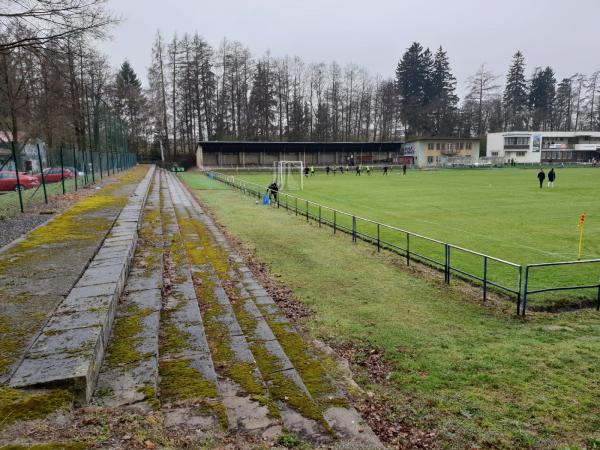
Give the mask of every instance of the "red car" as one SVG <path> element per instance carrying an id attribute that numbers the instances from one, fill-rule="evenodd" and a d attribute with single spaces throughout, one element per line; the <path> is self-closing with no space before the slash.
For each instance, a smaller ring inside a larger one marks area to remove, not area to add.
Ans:
<path id="1" fill-rule="evenodd" d="M 44 177 L 44 182 L 49 183 L 60 182 L 64 172 L 64 179 L 73 179 L 75 176 L 72 170 L 66 168 L 62 169 L 59 167 L 54 167 L 52 168 L 48 168 L 43 171 Z M 41 174 L 37 174 L 36 177 L 39 182 L 41 182 L 42 178 Z"/>
<path id="2" fill-rule="evenodd" d="M 19 172 L 19 186 L 17 183 L 16 172 L 12 171 L 2 171 L 0 174 L 0 191 L 15 191 L 21 189 L 28 189 L 37 187 L 41 184 L 36 177 L 30 176 L 25 173 Z"/>

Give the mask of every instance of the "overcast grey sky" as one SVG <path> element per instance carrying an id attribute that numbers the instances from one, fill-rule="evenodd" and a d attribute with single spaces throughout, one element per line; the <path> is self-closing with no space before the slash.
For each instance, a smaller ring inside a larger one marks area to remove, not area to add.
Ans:
<path id="1" fill-rule="evenodd" d="M 176 32 L 180 35 L 197 31 L 214 47 L 224 39 L 241 41 L 256 55 L 263 55 L 268 49 L 272 56 L 297 55 L 307 62 L 336 61 L 342 65 L 353 62 L 385 77 L 392 76 L 400 56 L 414 40 L 433 49 L 442 45 L 447 52 L 462 95 L 465 81 L 484 61 L 503 81 L 512 56 L 518 48 L 525 54 L 528 75 L 536 66 L 552 65 L 558 79 L 580 72 L 587 74 L 600 69 L 600 0 L 303 0 L 110 0 L 111 8 L 126 20 L 114 30 L 112 41 L 101 44 L 102 50 L 109 55 L 112 65 L 117 66 L 127 57 L 139 76 L 145 81 L 152 42 L 158 28 L 168 40 Z"/>

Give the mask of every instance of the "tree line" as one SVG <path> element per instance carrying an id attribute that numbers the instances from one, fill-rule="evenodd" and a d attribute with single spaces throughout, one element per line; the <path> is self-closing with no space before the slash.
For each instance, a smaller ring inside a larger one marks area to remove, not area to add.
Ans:
<path id="1" fill-rule="evenodd" d="M 482 137 L 488 132 L 507 130 L 600 130 L 600 70 L 587 76 L 579 73 L 558 80 L 551 66 L 527 69 L 523 53 L 515 52 L 504 81 L 483 64 L 465 81 L 466 95 L 461 101 L 457 94 L 457 81 L 452 72 L 450 57 L 441 46 L 433 51 L 416 42 L 405 50 L 392 77 L 381 77 L 353 64 L 308 63 L 297 57 L 256 56 L 240 42 L 224 40 L 214 47 L 197 33 L 165 38 L 158 32 L 151 49 L 146 88 L 127 60 L 116 71 L 95 47 L 96 39 L 103 39 L 119 21 L 107 7 L 106 0 L 5 0 L 7 7 L 0 11 L 0 129 L 21 140 L 36 137 L 53 146 L 67 141 L 80 148 L 99 146 L 98 137 L 115 124 L 106 118 L 114 114 L 127 127 L 129 147 L 143 154 L 174 156 L 192 152 L 199 140 L 323 141 L 390 141 L 416 136 Z M 103 118 L 105 126 L 98 126 L 98 118 Z"/>

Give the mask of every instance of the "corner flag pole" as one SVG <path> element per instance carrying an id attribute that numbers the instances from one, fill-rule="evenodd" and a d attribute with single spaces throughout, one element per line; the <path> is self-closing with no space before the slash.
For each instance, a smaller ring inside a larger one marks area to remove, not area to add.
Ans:
<path id="1" fill-rule="evenodd" d="M 582 212 L 578 225 L 579 230 L 580 228 L 580 233 L 578 251 L 578 260 L 581 260 L 583 241 L 584 226 L 585 218 L 585 213 Z"/>

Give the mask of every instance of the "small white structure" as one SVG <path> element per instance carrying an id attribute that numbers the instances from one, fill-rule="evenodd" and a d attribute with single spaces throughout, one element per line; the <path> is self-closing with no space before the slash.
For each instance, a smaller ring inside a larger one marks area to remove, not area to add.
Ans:
<path id="1" fill-rule="evenodd" d="M 488 133 L 487 138 L 486 156 L 490 158 L 498 158 L 508 162 L 513 159 L 517 163 L 568 162 L 589 162 L 600 159 L 600 132 L 591 132 L 579 131 L 575 132 L 565 131 L 513 131 L 509 132 Z"/>
<path id="2" fill-rule="evenodd" d="M 289 191 L 292 190 L 303 190 L 304 174 L 304 166 L 303 161 L 277 161 L 273 163 L 274 169 L 274 178 L 280 189 Z"/>

